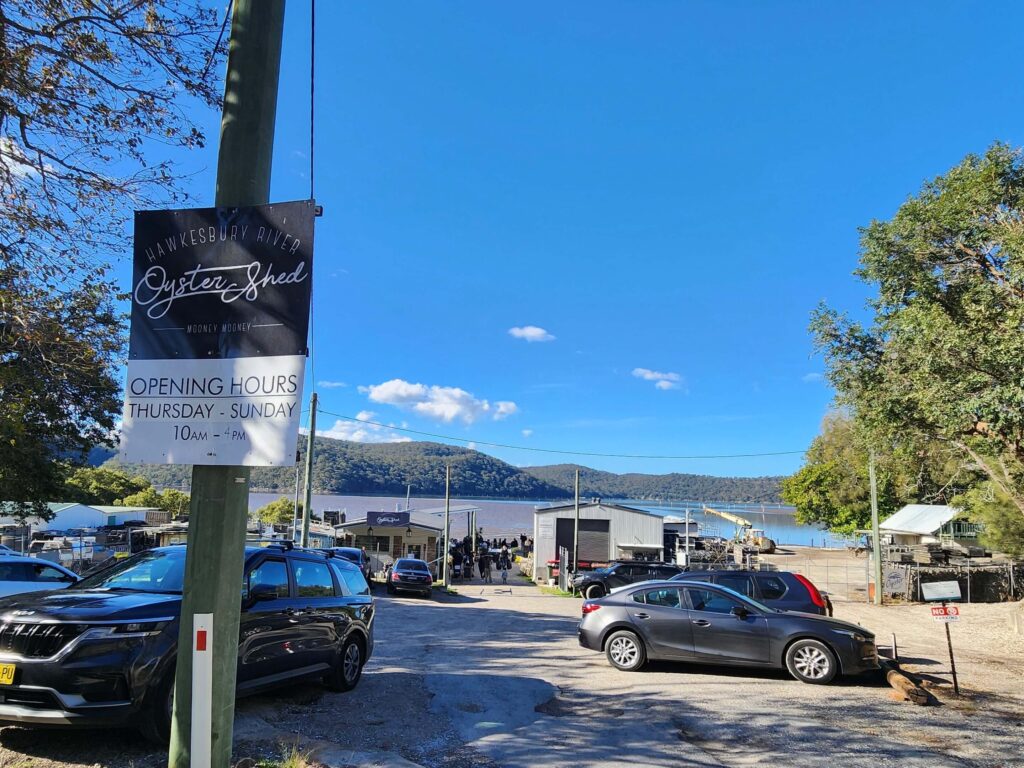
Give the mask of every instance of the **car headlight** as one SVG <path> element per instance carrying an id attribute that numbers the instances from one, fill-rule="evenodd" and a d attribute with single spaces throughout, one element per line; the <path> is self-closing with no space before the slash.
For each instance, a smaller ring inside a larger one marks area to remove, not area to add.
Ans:
<path id="1" fill-rule="evenodd" d="M 167 621 L 152 621 L 150 622 L 139 622 L 116 625 L 113 629 L 113 634 L 155 634 L 162 630 L 168 623 Z"/>
<path id="2" fill-rule="evenodd" d="M 833 629 L 832 631 L 838 634 L 846 635 L 856 641 L 862 643 L 868 641 L 869 639 L 873 641 L 873 636 L 867 636 L 859 632 L 853 630 Z"/>

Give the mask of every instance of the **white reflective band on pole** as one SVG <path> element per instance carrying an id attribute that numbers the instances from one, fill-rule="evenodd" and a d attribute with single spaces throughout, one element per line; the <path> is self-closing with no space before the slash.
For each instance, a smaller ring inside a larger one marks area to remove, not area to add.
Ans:
<path id="1" fill-rule="evenodd" d="M 211 764 L 212 728 L 213 614 L 193 614 L 193 633 L 192 702 L 190 764 L 192 768 L 209 768 Z"/>

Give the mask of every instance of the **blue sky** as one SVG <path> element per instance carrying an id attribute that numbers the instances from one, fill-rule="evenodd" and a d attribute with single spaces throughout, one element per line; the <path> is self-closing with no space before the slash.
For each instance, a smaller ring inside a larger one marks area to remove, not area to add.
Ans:
<path id="1" fill-rule="evenodd" d="M 868 293 L 855 279 L 858 227 L 891 214 L 921 183 L 995 140 L 1024 144 L 1024 104 L 1014 33 L 1024 20 L 1020 4 L 704 2 L 466 3 L 318 2 L 316 197 L 327 210 L 316 231 L 312 373 L 324 409 L 467 439 L 594 452 L 687 455 L 804 450 L 832 400 L 807 333 L 809 313 L 821 299 L 858 314 Z M 308 197 L 309 3 L 289 3 L 271 197 L 278 201 Z M 716 460 L 577 459 L 590 466 L 616 471 L 757 475 L 792 472 L 801 455 Z M 216 140 L 188 163 L 204 168 L 191 183 L 202 205 L 212 201 Z M 574 460 L 568 457 L 480 447 L 520 466 Z M 322 413 L 318 427 L 340 437 L 353 436 L 354 428 Z M 398 433 L 365 426 L 356 437 L 382 441 Z"/>

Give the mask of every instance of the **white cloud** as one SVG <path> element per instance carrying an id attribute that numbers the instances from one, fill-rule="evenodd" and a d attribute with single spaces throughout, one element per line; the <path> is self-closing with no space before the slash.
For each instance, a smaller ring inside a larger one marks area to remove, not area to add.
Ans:
<path id="1" fill-rule="evenodd" d="M 317 382 L 317 386 L 320 388 L 327 389 L 343 388 L 348 386 L 346 382 L 338 381 L 322 380 Z"/>
<path id="2" fill-rule="evenodd" d="M 515 338 L 522 339 L 528 342 L 546 342 L 555 340 L 556 337 L 543 328 L 535 326 L 530 325 L 526 326 L 509 328 L 508 333 Z"/>
<path id="3" fill-rule="evenodd" d="M 26 155 L 21 146 L 9 137 L 3 136 L 0 140 L 0 163 L 16 178 L 38 177 L 40 175 L 37 161 L 33 161 Z M 51 171 L 52 166 L 44 163 L 43 168 Z"/>
<path id="4" fill-rule="evenodd" d="M 470 450 L 475 450 L 477 449 L 477 445 L 476 443 L 471 441 L 472 442 L 467 443 L 467 448 Z"/>
<path id="5" fill-rule="evenodd" d="M 823 378 L 823 374 L 815 372 L 810 372 L 801 377 L 802 381 L 806 383 L 811 383 L 821 381 Z"/>
<path id="6" fill-rule="evenodd" d="M 533 433 L 533 429 L 523 429 L 521 432 L 523 436 L 523 437 L 527 438 L 531 437 Z"/>
<path id="7" fill-rule="evenodd" d="M 680 374 L 673 372 L 661 372 L 649 369 L 639 367 L 632 370 L 632 376 L 648 381 L 655 382 L 655 387 L 660 390 L 670 390 L 683 388 L 683 379 Z"/>
<path id="8" fill-rule="evenodd" d="M 407 436 L 398 434 L 389 428 L 379 424 L 369 424 L 365 422 L 374 420 L 376 416 L 374 412 L 365 410 L 359 412 L 355 417 L 361 421 L 337 420 L 333 426 L 326 430 L 317 430 L 318 436 L 364 443 L 387 443 L 410 442 L 411 438 Z"/>
<path id="9" fill-rule="evenodd" d="M 399 379 L 393 379 L 377 385 L 359 386 L 359 392 L 366 394 L 371 402 L 386 404 L 414 412 L 430 418 L 448 423 L 458 420 L 470 425 L 479 419 L 489 417 L 495 420 L 501 420 L 517 412 L 518 406 L 512 401 L 498 401 L 492 405 L 488 400 L 478 398 L 462 388 L 414 383 Z"/>

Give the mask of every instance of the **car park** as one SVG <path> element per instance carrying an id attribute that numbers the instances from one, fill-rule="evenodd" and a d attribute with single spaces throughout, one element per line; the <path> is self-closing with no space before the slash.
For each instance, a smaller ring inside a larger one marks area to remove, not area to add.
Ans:
<path id="1" fill-rule="evenodd" d="M 5 553 L 0 560 L 0 597 L 31 592 L 62 589 L 79 582 L 79 577 L 72 571 L 58 564 L 37 558 Z"/>
<path id="2" fill-rule="evenodd" d="M 703 571 L 690 571 L 674 576 L 672 580 L 682 580 L 708 582 L 726 587 L 773 608 L 830 616 L 832 615 L 832 605 L 827 595 L 819 590 L 810 580 L 801 574 L 783 571 L 715 570 Z"/>
<path id="3" fill-rule="evenodd" d="M 167 740 L 169 731 L 186 547 L 174 546 L 140 552 L 63 590 L 21 595 L 0 600 L 0 724 L 39 726 L 138 726 L 151 740 Z M 243 695 L 303 680 L 320 680 L 332 690 L 348 690 L 358 685 L 363 667 L 373 650 L 374 601 L 358 566 L 320 551 L 283 546 L 246 547 L 241 595 L 242 603 L 236 692 Z"/>
<path id="4" fill-rule="evenodd" d="M 874 635 L 858 625 L 827 617 L 777 610 L 723 586 L 699 581 L 680 580 L 639 584 L 599 599 L 584 601 L 577 631 L 580 645 L 591 650 L 604 652 L 610 664 L 623 671 L 637 671 L 652 659 L 783 669 L 802 682 L 818 684 L 828 683 L 839 674 L 854 675 L 879 668 Z"/>
<path id="5" fill-rule="evenodd" d="M 399 592 L 411 592 L 428 598 L 432 593 L 433 579 L 427 563 L 423 560 L 412 558 L 399 558 L 387 572 L 386 590 L 390 595 Z"/>
<path id="6" fill-rule="evenodd" d="M 611 593 L 613 590 L 643 581 L 669 579 L 685 571 L 681 566 L 671 563 L 629 560 L 616 562 L 605 568 L 600 568 L 593 571 L 583 572 L 573 575 L 572 587 L 589 599 L 595 599 Z"/>

